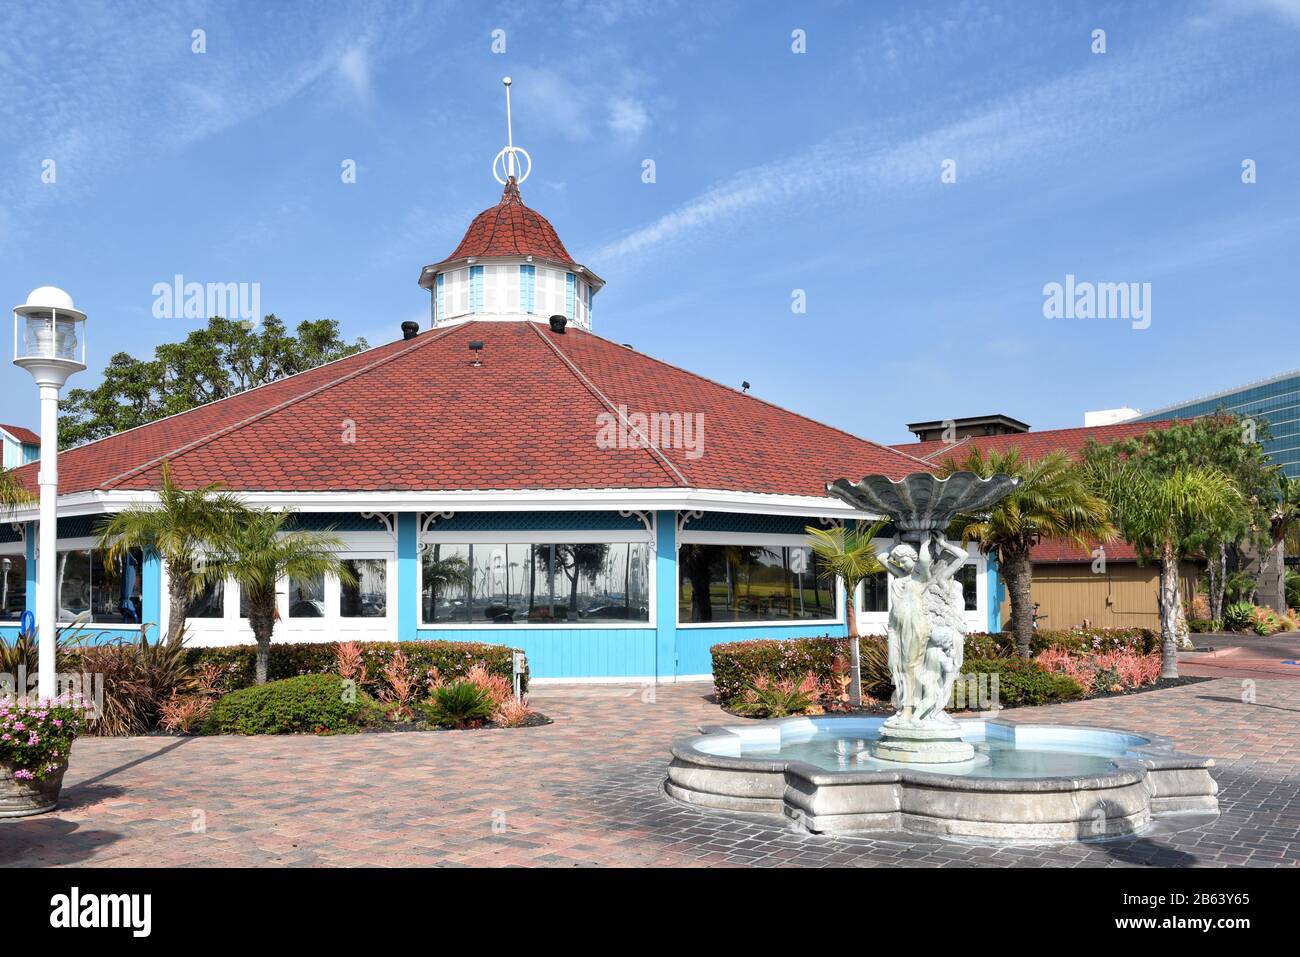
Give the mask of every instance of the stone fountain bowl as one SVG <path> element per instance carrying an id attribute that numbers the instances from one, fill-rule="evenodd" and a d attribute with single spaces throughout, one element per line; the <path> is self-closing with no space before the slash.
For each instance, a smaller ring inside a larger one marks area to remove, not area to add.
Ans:
<path id="1" fill-rule="evenodd" d="M 1018 724 L 996 719 L 957 721 L 962 737 L 986 753 L 1000 752 L 1002 760 L 951 766 L 911 766 L 871 760 L 868 745 L 878 737 L 882 718 L 822 715 L 701 728 L 702 734 L 675 742 L 664 788 L 671 797 L 699 807 L 785 818 L 809 832 L 839 834 L 898 832 L 984 842 L 1080 842 L 1122 837 L 1145 831 L 1155 823 L 1175 829 L 1206 825 L 1218 815 L 1217 786 L 1211 775 L 1213 759 L 1175 752 L 1170 740 L 1153 734 L 1094 727 Z"/>
<path id="2" fill-rule="evenodd" d="M 996 474 L 987 478 L 970 471 L 960 471 L 944 478 L 925 472 L 912 473 L 897 482 L 881 474 L 866 476 L 854 484 L 842 478 L 827 485 L 827 491 L 857 509 L 890 517 L 905 538 L 919 540 L 926 531 L 946 529 L 956 514 L 983 514 L 1019 484 L 1020 480 L 1004 474 Z"/>

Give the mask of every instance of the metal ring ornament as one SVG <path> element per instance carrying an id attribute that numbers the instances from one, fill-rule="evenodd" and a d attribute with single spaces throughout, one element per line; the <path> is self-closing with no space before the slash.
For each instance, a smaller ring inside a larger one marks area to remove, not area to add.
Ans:
<path id="1" fill-rule="evenodd" d="M 511 164 L 507 157 L 516 154 L 521 154 L 525 163 L 521 165 L 516 158 L 514 165 L 522 168 L 523 172 L 515 177 L 516 183 L 521 184 L 527 179 L 531 172 L 531 158 L 527 151 L 520 147 L 509 146 L 502 149 L 493 160 L 493 176 L 500 185 L 506 185 Z M 498 171 L 498 165 L 502 172 L 506 173 L 507 177 L 503 178 Z"/>

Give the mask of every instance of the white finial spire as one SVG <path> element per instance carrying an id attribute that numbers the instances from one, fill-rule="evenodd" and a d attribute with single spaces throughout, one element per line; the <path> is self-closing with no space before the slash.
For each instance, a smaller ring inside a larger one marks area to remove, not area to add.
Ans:
<path id="1" fill-rule="evenodd" d="M 513 145 L 512 121 L 510 95 L 511 77 L 505 76 L 502 81 L 505 88 L 506 104 L 508 145 L 497 154 L 493 162 L 493 174 L 498 183 L 506 185 L 512 177 L 517 183 L 521 183 L 526 180 L 531 171 L 531 158 L 525 149 Z M 498 171 L 498 164 L 504 174 L 504 178 Z"/>

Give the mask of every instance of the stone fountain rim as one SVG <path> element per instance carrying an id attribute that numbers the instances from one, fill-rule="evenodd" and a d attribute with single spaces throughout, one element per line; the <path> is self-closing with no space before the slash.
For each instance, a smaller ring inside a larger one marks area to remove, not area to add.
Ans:
<path id="1" fill-rule="evenodd" d="M 1013 729 L 1018 727 L 1044 730 L 1087 731 L 1120 734 L 1143 739 L 1147 743 L 1127 749 L 1133 757 L 1111 757 L 1115 770 L 1101 774 L 1044 776 L 1031 778 L 984 778 L 911 767 L 873 770 L 831 771 L 800 760 L 749 758 L 712 754 L 696 747 L 702 740 L 758 727 L 845 721 L 873 721 L 878 719 L 852 715 L 795 716 L 740 725 L 701 725 L 700 734 L 674 741 L 670 751 L 675 759 L 692 764 L 729 770 L 792 774 L 815 785 L 838 784 L 903 783 L 998 793 L 1017 793 L 1091 789 L 1131 785 L 1143 779 L 1149 770 L 1215 767 L 1214 758 L 1177 752 L 1171 739 L 1152 733 L 1094 725 L 1043 724 L 999 719 L 957 719 L 958 726 L 991 725 Z"/>

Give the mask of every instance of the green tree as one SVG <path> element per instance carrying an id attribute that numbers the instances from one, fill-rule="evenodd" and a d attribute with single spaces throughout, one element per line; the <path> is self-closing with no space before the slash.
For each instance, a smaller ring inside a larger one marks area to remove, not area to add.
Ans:
<path id="1" fill-rule="evenodd" d="M 336 555 L 344 543 L 329 530 L 321 532 L 292 529 L 291 524 L 296 512 L 250 509 L 222 535 L 213 552 L 196 572 L 199 589 L 211 583 L 233 579 L 239 586 L 248 606 L 249 623 L 257 643 L 256 684 L 266 683 L 270 646 L 277 614 L 275 589 L 281 579 L 311 580 L 334 575 L 345 585 L 356 585 L 355 577 Z"/>
<path id="2" fill-rule="evenodd" d="M 975 448 L 962 460 L 950 459 L 942 465 L 942 475 L 967 470 L 985 478 L 1001 472 L 1020 479 L 1020 483 L 985 516 L 956 516 L 951 534 L 961 536 L 963 544 L 975 541 L 983 554 L 996 557 L 999 572 L 1006 581 L 1011 603 L 1010 627 L 1015 636 L 1016 650 L 1023 657 L 1030 657 L 1033 628 L 1032 567 L 1031 550 L 1044 539 L 1065 538 L 1084 548 L 1112 540 L 1116 533 L 1107 503 L 1090 488 L 1080 468 L 1061 452 L 1054 452 L 1036 459 L 1026 459 L 1016 447 L 1003 452 Z"/>
<path id="3" fill-rule="evenodd" d="M 1104 456 L 1143 460 L 1151 474 L 1172 474 L 1180 468 L 1216 469 L 1230 477 L 1241 492 L 1240 506 L 1187 528 L 1175 546 L 1180 553 L 1205 555 L 1207 563 L 1207 593 L 1212 618 L 1222 619 L 1227 572 L 1227 550 L 1248 542 L 1258 549 L 1268 548 L 1271 507 L 1277 500 L 1280 469 L 1270 463 L 1261 443 L 1270 437 L 1267 421 L 1246 419 L 1224 410 L 1210 416 L 1179 422 L 1103 448 L 1090 444 L 1084 451 L 1085 460 Z"/>
<path id="4" fill-rule="evenodd" d="M 865 579 L 885 571 L 877 557 L 873 542 L 880 534 L 886 523 L 882 521 L 870 525 L 855 521 L 852 526 L 839 526 L 828 528 L 805 527 L 809 543 L 820 569 L 820 578 L 829 579 L 832 589 L 836 578 L 842 579 L 844 586 L 851 663 L 850 704 L 855 707 L 861 705 L 861 665 L 860 642 L 856 619 L 855 601 L 857 588 Z"/>
<path id="5" fill-rule="evenodd" d="M 1169 473 L 1153 466 L 1151 459 L 1093 452 L 1086 465 L 1091 482 L 1110 503 L 1114 519 L 1124 538 L 1146 559 L 1155 558 L 1160 562 L 1159 602 L 1162 645 L 1162 678 L 1177 678 L 1177 647 L 1188 631 L 1183 611 L 1179 567 L 1184 554 L 1181 543 L 1188 542 L 1196 528 L 1206 524 L 1222 526 L 1242 507 L 1242 495 L 1235 481 L 1221 469 L 1181 466 Z"/>
<path id="6" fill-rule="evenodd" d="M 278 318 L 270 314 L 256 330 L 242 322 L 213 316 L 205 328 L 191 331 L 182 342 L 158 345 L 151 360 L 141 360 L 120 352 L 110 358 L 100 385 L 91 389 L 70 389 L 62 405 L 59 428 L 60 443 L 65 449 L 203 405 L 355 353 L 369 347 L 363 338 L 349 344 L 340 337 L 337 322 L 331 320 L 303 321 L 292 335 Z"/>
<path id="7" fill-rule="evenodd" d="M 202 563 L 205 551 L 223 538 L 248 511 L 236 497 L 220 491 L 220 485 L 212 484 L 193 490 L 180 489 L 173 480 L 170 465 L 166 460 L 162 466 L 162 483 L 157 504 L 132 505 L 114 514 L 99 530 L 99 543 L 110 561 L 118 561 L 133 549 L 156 553 L 165 561 L 168 575 L 169 617 L 167 642 L 179 642 L 183 636 L 189 603 L 197 592 L 196 567 Z"/>

